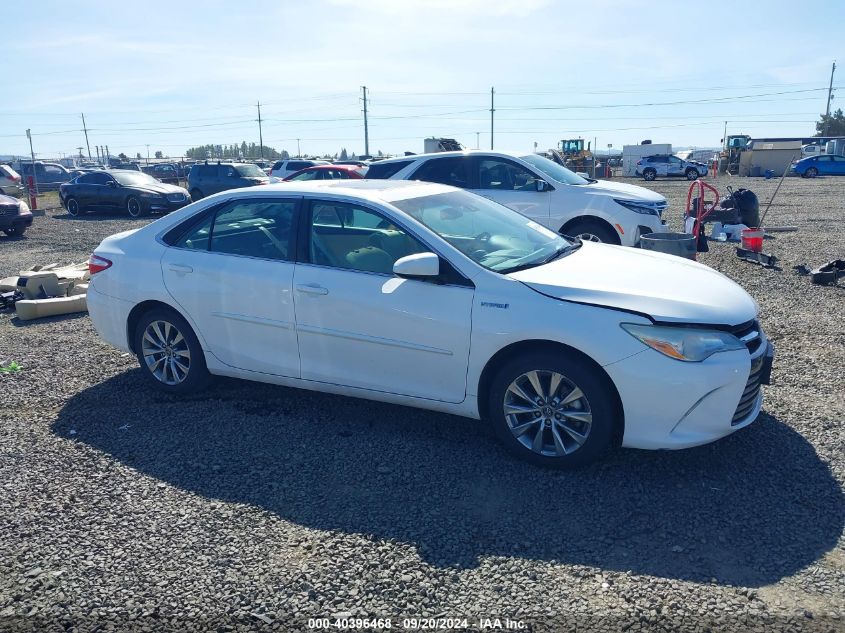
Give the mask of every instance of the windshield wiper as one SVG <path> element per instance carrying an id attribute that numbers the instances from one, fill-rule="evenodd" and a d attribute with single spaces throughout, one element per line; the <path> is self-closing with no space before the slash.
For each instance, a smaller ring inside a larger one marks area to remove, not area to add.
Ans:
<path id="1" fill-rule="evenodd" d="M 556 259 L 577 249 L 581 246 L 581 242 L 580 238 L 572 238 L 577 240 L 577 242 L 573 244 L 568 244 L 555 250 L 552 254 L 541 260 L 528 263 L 521 264 L 508 268 L 497 271 L 501 274 L 508 274 L 522 270 L 528 269 L 546 264 Z"/>

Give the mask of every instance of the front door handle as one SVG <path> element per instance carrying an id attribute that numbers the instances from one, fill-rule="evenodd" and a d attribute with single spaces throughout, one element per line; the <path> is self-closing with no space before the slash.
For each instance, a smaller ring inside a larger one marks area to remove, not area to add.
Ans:
<path id="1" fill-rule="evenodd" d="M 328 289 L 317 284 L 301 284 L 297 286 L 297 291 L 308 294 L 319 295 L 327 295 L 330 291 Z"/>
<path id="2" fill-rule="evenodd" d="M 193 272 L 193 268 L 191 266 L 180 264 L 170 264 L 169 269 L 174 272 L 182 274 L 189 273 Z"/>

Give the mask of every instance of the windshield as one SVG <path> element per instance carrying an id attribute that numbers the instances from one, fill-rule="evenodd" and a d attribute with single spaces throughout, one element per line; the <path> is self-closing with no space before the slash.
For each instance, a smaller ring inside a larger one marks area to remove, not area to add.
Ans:
<path id="1" fill-rule="evenodd" d="M 524 161 L 530 164 L 541 171 L 550 178 L 558 182 L 571 185 L 584 185 L 590 182 L 566 168 L 542 156 L 535 154 L 529 154 L 519 157 Z"/>
<path id="2" fill-rule="evenodd" d="M 140 172 L 125 173 L 113 172 L 111 174 L 116 181 L 122 185 L 130 186 L 156 184 L 158 180 L 147 174 Z"/>
<path id="3" fill-rule="evenodd" d="M 456 191 L 395 201 L 391 204 L 423 224 L 474 261 L 489 270 L 506 273 L 518 268 L 525 268 L 539 265 L 570 248 L 572 244 L 554 232 L 502 205 L 468 192 Z"/>
<path id="4" fill-rule="evenodd" d="M 245 165 L 239 165 L 235 168 L 238 174 L 243 177 L 257 178 L 266 178 L 266 174 L 256 165 L 252 164 Z"/>

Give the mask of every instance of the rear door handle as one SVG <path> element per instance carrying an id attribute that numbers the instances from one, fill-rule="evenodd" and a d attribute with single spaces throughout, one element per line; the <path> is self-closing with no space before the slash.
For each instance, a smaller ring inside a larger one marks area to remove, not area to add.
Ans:
<path id="1" fill-rule="evenodd" d="M 169 269 L 174 272 L 184 274 L 193 272 L 193 268 L 191 266 L 180 264 L 170 264 Z"/>
<path id="2" fill-rule="evenodd" d="M 308 294 L 319 295 L 326 295 L 330 292 L 327 288 L 320 286 L 316 284 L 301 284 L 297 286 L 297 291 Z"/>

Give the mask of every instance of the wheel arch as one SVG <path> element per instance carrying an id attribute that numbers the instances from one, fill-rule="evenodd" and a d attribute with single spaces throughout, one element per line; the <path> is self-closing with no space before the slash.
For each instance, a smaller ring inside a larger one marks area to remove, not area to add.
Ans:
<path id="1" fill-rule="evenodd" d="M 557 352 L 576 357 L 582 362 L 592 367 L 605 382 L 611 397 L 612 403 L 616 413 L 614 420 L 613 442 L 615 446 L 621 446 L 625 428 L 624 411 L 618 391 L 613 381 L 604 369 L 594 360 L 586 354 L 575 348 L 557 341 L 534 339 L 512 343 L 497 351 L 486 363 L 480 375 L 477 390 L 477 402 L 479 414 L 482 419 L 487 419 L 489 411 L 487 405 L 489 390 L 496 374 L 509 360 L 521 354 Z"/>
<path id="2" fill-rule="evenodd" d="M 139 303 L 132 308 L 127 318 L 126 331 L 126 335 L 128 347 L 132 353 L 136 353 L 134 332 L 140 319 L 149 311 L 158 308 L 172 311 L 186 321 L 193 331 L 194 335 L 200 340 L 195 328 L 191 322 L 176 308 L 172 305 L 158 300 L 147 300 Z"/>
<path id="3" fill-rule="evenodd" d="M 560 228 L 558 232 L 563 235 L 570 235 L 567 232 L 571 227 L 580 222 L 593 222 L 600 225 L 608 230 L 616 239 L 615 244 L 621 245 L 621 238 L 619 237 L 617 229 L 607 220 L 599 216 L 593 215 L 579 215 L 569 220 Z"/>

